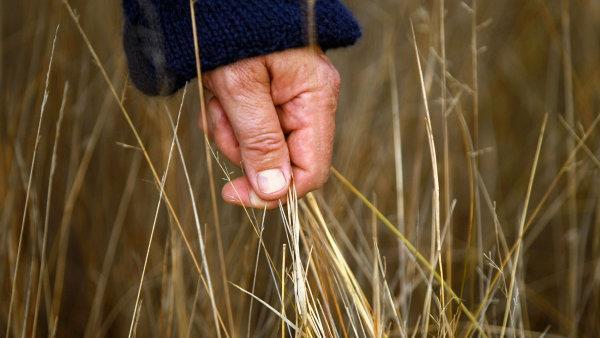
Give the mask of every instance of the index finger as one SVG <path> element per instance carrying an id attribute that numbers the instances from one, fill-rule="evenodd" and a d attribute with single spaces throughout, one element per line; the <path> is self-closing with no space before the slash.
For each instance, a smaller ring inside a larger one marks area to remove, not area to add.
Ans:
<path id="1" fill-rule="evenodd" d="M 243 165 L 247 178 L 256 194 L 263 200 L 272 201 L 285 197 L 292 174 L 287 144 L 271 97 L 270 78 L 266 65 L 259 59 L 249 59 L 213 71 L 207 78 L 210 88 L 221 104 L 231 125 L 238 143 Z"/>

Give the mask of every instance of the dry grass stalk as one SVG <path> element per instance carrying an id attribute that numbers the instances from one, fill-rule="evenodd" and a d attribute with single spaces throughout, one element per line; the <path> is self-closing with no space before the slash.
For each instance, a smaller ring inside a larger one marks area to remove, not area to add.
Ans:
<path id="1" fill-rule="evenodd" d="M 120 26 L 108 19 L 117 6 L 69 0 L 82 8 L 82 23 L 69 4 L 2 4 L 0 52 L 0 105 L 6 113 L 0 116 L 0 328 L 15 336 L 66 336 L 71 332 L 88 337 L 109 335 L 166 336 L 440 337 L 474 336 L 592 336 L 597 332 L 598 294 L 599 217 L 597 104 L 598 46 L 592 37 L 598 6 L 563 2 L 557 7 L 537 1 L 521 8 L 519 1 L 452 3 L 442 0 L 431 3 L 348 0 L 364 24 L 365 39 L 350 54 L 331 54 L 344 76 L 336 151 L 334 181 L 300 201 L 292 190 L 288 204 L 273 212 L 220 206 L 216 194 L 220 176 L 228 182 L 235 173 L 205 138 L 199 136 L 187 111 L 204 113 L 201 82 L 198 100 L 142 98 L 124 81 L 124 63 L 116 39 L 106 39 L 106 34 L 119 35 Z M 61 31 L 61 43 L 69 48 L 56 48 L 51 77 L 45 67 L 49 33 L 65 18 L 76 24 Z M 307 1 L 308 38 L 314 46 L 317 1 Z M 43 91 L 68 81 L 73 105 Z M 549 112 L 541 134 L 531 133 L 531 125 L 540 122 L 544 110 Z M 15 18 L 24 15 L 32 24 L 16 29 Z M 82 29 L 81 24 L 95 25 L 102 19 L 102 30 Z M 37 108 L 47 106 L 41 128 Z M 165 203 L 167 213 L 157 213 L 156 203 Z M 54 142 L 43 142 L 44 135 L 52 135 Z M 126 125 L 113 114 L 118 109 Z M 561 141 L 567 153 L 560 159 Z M 70 17 L 59 18 L 65 7 Z"/>

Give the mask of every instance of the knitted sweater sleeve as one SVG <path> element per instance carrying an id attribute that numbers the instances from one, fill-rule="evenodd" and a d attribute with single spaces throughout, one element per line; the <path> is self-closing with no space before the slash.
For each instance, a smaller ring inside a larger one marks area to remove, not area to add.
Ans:
<path id="1" fill-rule="evenodd" d="M 307 19 L 306 0 L 195 0 L 195 9 L 203 72 L 243 59 L 307 45 Z M 124 45 L 132 81 L 143 92 L 149 95 L 169 95 L 177 91 L 188 81 L 196 77 L 195 54 L 189 0 L 123 0 L 124 16 Z M 317 41 L 323 50 L 351 45 L 361 36 L 360 28 L 352 15 L 339 0 L 317 0 L 314 9 L 314 18 Z"/>

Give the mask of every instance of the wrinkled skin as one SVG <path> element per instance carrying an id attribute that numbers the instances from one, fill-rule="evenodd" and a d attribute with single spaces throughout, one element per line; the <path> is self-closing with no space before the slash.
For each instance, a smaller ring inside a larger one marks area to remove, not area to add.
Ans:
<path id="1" fill-rule="evenodd" d="M 207 104 L 208 118 L 208 134 L 222 153 L 232 162 L 243 167 L 245 176 L 237 178 L 226 184 L 221 192 L 225 202 L 257 208 L 272 208 L 277 206 L 279 200 L 285 201 L 292 177 L 299 197 L 322 186 L 327 180 L 331 162 L 335 124 L 335 115 L 339 93 L 340 75 L 325 54 L 313 48 L 294 49 L 239 61 L 204 74 L 203 79 L 204 86 L 214 95 Z"/>

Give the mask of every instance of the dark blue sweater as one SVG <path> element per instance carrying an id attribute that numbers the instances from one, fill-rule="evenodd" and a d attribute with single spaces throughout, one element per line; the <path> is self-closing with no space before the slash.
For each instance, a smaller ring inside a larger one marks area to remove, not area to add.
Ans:
<path id="1" fill-rule="evenodd" d="M 203 71 L 207 71 L 242 59 L 307 45 L 307 27 L 306 0 L 196 0 L 195 7 Z M 189 0 L 123 0 L 125 17 L 124 32 L 124 45 L 132 81 L 143 92 L 149 95 L 168 95 L 177 91 L 188 81 L 196 77 L 195 56 Z M 337 0 L 317 0 L 315 7 L 315 19 L 318 44 L 323 50 L 351 45 L 360 37 L 360 28 L 350 12 Z"/>

